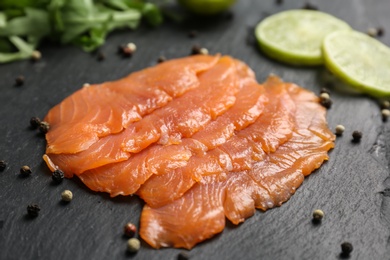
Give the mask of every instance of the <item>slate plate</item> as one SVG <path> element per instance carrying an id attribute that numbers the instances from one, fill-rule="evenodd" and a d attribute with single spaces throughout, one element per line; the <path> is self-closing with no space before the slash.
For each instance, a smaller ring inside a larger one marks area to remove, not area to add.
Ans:
<path id="1" fill-rule="evenodd" d="M 248 63 L 255 71 L 259 81 L 263 81 L 269 73 L 275 73 L 287 81 L 294 82 L 317 93 L 326 83 L 324 79 L 326 72 L 322 67 L 312 68 L 299 68 L 286 66 L 268 59 L 258 51 L 252 33 L 254 25 L 265 16 L 282 10 L 302 7 L 305 1 L 287 1 L 281 5 L 276 5 L 273 1 L 239 0 L 232 10 L 234 15 L 232 19 L 224 14 L 216 18 L 182 24 L 167 23 L 156 29 L 143 27 L 133 32 L 122 32 L 111 35 L 102 50 L 107 56 L 105 61 L 98 62 L 96 57 L 69 46 L 63 47 L 47 44 L 42 47 L 43 59 L 35 64 L 25 61 L 0 66 L 0 107 L 0 158 L 8 162 L 7 170 L 0 172 L 0 259 L 176 259 L 178 254 L 185 250 L 175 249 L 154 250 L 144 243 L 138 254 L 129 256 L 126 252 L 126 240 L 122 235 L 122 226 L 129 221 L 138 224 L 143 203 L 136 197 L 122 197 L 111 199 L 108 195 L 91 192 L 77 179 L 66 180 L 60 185 L 52 185 L 49 171 L 41 160 L 45 147 L 44 137 L 28 128 L 30 116 L 43 117 L 50 108 L 81 87 L 84 82 L 96 83 L 120 78 L 132 72 L 154 64 L 160 55 L 170 58 L 185 56 L 189 53 L 192 45 L 198 43 L 213 53 L 229 54 Z M 304 259 L 338 259 L 342 241 L 350 241 L 355 247 L 350 259 L 388 259 L 389 247 L 390 207 L 389 191 L 390 125 L 381 121 L 380 112 L 376 101 L 365 96 L 347 94 L 331 87 L 334 104 L 328 114 L 329 125 L 333 129 L 338 123 L 346 126 L 346 133 L 336 141 L 336 147 L 330 154 L 330 160 L 308 178 L 289 201 L 281 207 L 263 213 L 259 211 L 244 223 L 236 227 L 229 224 L 223 233 L 189 251 L 184 251 L 193 259 Z M 390 2 L 386 0 L 366 1 L 351 0 L 335 1 L 319 1 L 311 2 L 321 9 L 345 20 L 358 30 L 365 31 L 370 27 L 390 25 Z M 139 47 L 132 59 L 123 59 L 116 55 L 117 45 L 133 41 Z M 26 205 L 37 202 L 42 208 L 38 218 L 32 220 L 26 217 Z M 321 225 L 312 225 L 310 212 L 319 207 L 327 214 Z M 74 200 L 68 205 L 60 204 L 60 192 L 68 188 L 74 192 Z M 34 173 L 29 178 L 20 178 L 18 173 L 21 165 L 29 165 Z M 352 130 L 363 131 L 363 138 L 359 144 L 350 143 Z M 12 86 L 17 75 L 24 75 L 26 79 L 25 85 L 21 87 Z M 198 30 L 198 37 L 191 39 L 186 35 L 193 29 Z M 390 37 L 387 33 L 380 40 L 390 46 Z"/>

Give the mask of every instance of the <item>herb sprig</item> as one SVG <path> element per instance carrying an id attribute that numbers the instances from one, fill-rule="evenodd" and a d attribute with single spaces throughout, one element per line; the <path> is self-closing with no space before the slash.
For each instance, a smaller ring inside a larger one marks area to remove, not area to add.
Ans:
<path id="1" fill-rule="evenodd" d="M 156 26 L 162 23 L 163 17 L 161 12 L 157 5 L 145 0 L 20 0 L 16 1 L 12 0 L 2 0 L 0 3 L 0 63 L 4 63 L 24 59 L 29 59 L 40 43 L 43 39 L 49 39 L 60 42 L 62 44 L 74 44 L 89 52 L 95 50 L 104 43 L 107 36 L 112 30 L 127 28 L 136 29 L 143 17 L 151 26 Z"/>

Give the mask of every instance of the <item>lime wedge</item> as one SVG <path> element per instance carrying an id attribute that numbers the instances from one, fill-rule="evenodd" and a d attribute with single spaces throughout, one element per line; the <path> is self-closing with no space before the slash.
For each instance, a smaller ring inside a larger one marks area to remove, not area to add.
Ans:
<path id="1" fill-rule="evenodd" d="M 328 35 L 324 40 L 323 45 L 323 51 L 325 64 L 327 68 L 342 80 L 358 89 L 374 96 L 390 96 L 390 49 L 379 41 L 365 34 L 354 31 L 339 31 Z"/>
<path id="2" fill-rule="evenodd" d="M 340 30 L 351 30 L 350 26 L 345 22 L 325 13 L 311 10 L 289 10 L 268 17 L 262 21 L 256 26 L 255 35 L 258 41 L 260 48 L 270 57 L 283 62 L 296 65 L 318 65 L 323 63 L 323 59 L 321 51 L 322 42 L 326 35 L 332 32 Z"/>

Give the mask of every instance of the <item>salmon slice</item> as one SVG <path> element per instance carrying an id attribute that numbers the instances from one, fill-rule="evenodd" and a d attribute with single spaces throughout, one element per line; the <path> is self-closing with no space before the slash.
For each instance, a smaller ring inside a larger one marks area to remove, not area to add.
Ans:
<path id="1" fill-rule="evenodd" d="M 238 224 L 254 214 L 256 208 L 264 210 L 280 205 L 291 197 L 304 180 L 304 176 L 309 174 L 316 169 L 328 158 L 327 151 L 333 147 L 334 136 L 327 127 L 325 119 L 325 109 L 318 104 L 318 98 L 307 91 L 292 84 L 279 84 L 285 87 L 296 104 L 295 123 L 291 138 L 274 151 L 267 153 L 262 160 L 254 162 L 250 170 L 207 176 L 197 183 L 180 198 L 164 206 L 155 208 L 148 205 L 144 207 L 141 217 L 140 236 L 154 248 L 172 246 L 190 249 L 196 244 L 224 230 L 226 216 L 233 224 Z M 270 78 L 275 82 L 277 78 Z"/>
<path id="2" fill-rule="evenodd" d="M 254 123 L 240 131 L 230 139 L 205 154 L 195 155 L 190 159 L 188 164 L 171 172 L 157 176 L 153 176 L 141 186 L 137 194 L 149 205 L 153 207 L 160 207 L 179 198 L 205 175 L 218 174 L 228 171 L 237 171 L 250 170 L 254 161 L 262 160 L 266 153 L 274 152 L 279 146 L 291 138 L 295 123 L 294 122 L 296 106 L 284 84 L 275 78 L 271 78 L 264 84 L 266 91 L 265 95 L 269 101 L 263 112 Z"/>
<path id="3" fill-rule="evenodd" d="M 44 120 L 50 124 L 51 130 L 46 134 L 47 154 L 76 153 L 87 149 L 101 137 L 120 132 L 133 122 L 138 121 L 144 116 L 165 105 L 173 99 L 182 95 L 188 91 L 199 86 L 198 77 L 200 73 L 213 67 L 219 59 L 219 56 L 198 55 L 165 62 L 161 64 L 130 75 L 120 80 L 86 87 L 81 89 L 50 110 Z"/>
<path id="4" fill-rule="evenodd" d="M 181 144 L 164 146 L 160 145 L 155 145 L 136 154 L 126 161 L 108 165 L 98 168 L 90 170 L 78 176 L 91 190 L 108 192 L 112 196 L 134 194 L 144 182 L 153 175 L 167 174 L 186 165 L 190 158 L 204 155 L 207 150 L 215 148 L 219 144 L 224 142 L 234 135 L 234 132 L 240 130 L 255 121 L 261 113 L 267 100 L 264 95 L 264 91 L 263 86 L 259 85 L 252 79 L 252 81 L 247 80 L 247 83 L 237 95 L 236 103 L 225 113 L 210 123 L 202 130 L 198 132 L 190 138 L 184 138 Z"/>
<path id="5" fill-rule="evenodd" d="M 66 175 L 70 177 L 74 174 L 80 174 L 88 170 L 111 163 L 118 162 L 126 160 L 130 157 L 131 153 L 124 143 L 129 143 L 126 138 L 134 141 L 135 150 L 130 149 L 133 153 L 138 152 L 152 143 L 161 139 L 159 143 L 166 144 L 166 142 L 180 143 L 182 136 L 189 137 L 194 133 L 201 129 L 213 118 L 229 109 L 235 103 L 235 95 L 242 86 L 243 82 L 240 82 L 237 73 L 238 63 L 229 57 L 222 57 L 214 67 L 199 75 L 199 86 L 192 90 L 175 99 L 165 106 L 146 116 L 141 120 L 132 124 L 125 130 L 117 134 L 112 134 L 101 138 L 90 146 L 87 150 L 74 154 L 56 154 L 46 153 L 47 157 L 55 165 L 64 171 Z"/>
<path id="6" fill-rule="evenodd" d="M 157 142 L 164 145 L 180 143 L 182 137 L 190 137 L 201 129 L 213 119 L 224 113 L 235 103 L 235 96 L 240 88 L 240 83 L 236 71 L 235 61 L 226 56 L 220 59 L 213 69 L 205 72 L 201 75 L 202 80 L 199 87 L 174 100 L 168 105 L 158 110 L 126 129 L 123 133 L 124 140 L 122 144 L 122 150 L 133 153 L 137 153 L 151 144 Z"/>

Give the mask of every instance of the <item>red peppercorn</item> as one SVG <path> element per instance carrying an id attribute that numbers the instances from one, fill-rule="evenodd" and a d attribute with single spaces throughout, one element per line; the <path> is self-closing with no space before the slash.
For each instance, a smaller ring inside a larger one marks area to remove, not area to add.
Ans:
<path id="1" fill-rule="evenodd" d="M 134 237 L 135 233 L 136 235 L 137 229 L 135 225 L 131 223 L 127 223 L 124 227 L 124 234 L 128 237 Z"/>

